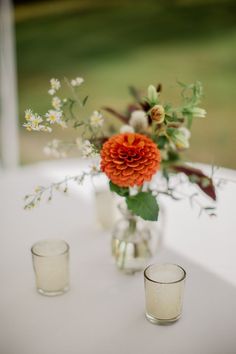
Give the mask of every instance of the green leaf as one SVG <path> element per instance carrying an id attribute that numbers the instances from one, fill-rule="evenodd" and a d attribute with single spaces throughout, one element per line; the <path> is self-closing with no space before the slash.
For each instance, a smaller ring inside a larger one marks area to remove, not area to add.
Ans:
<path id="1" fill-rule="evenodd" d="M 138 216 L 139 216 L 145 220 L 154 221 L 158 220 L 159 207 L 157 203 L 156 198 L 149 192 L 141 192 L 134 196 L 130 196 L 126 197 L 126 201 L 128 209 Z"/>
<path id="2" fill-rule="evenodd" d="M 168 136 L 171 137 L 175 134 L 176 130 L 176 128 L 167 128 L 167 130 L 166 131 Z"/>
<path id="3" fill-rule="evenodd" d="M 157 144 L 159 149 L 163 149 L 168 142 L 168 138 L 167 140 L 166 136 L 160 136 L 158 137 L 154 137 L 154 139 L 153 139 Z"/>
<path id="4" fill-rule="evenodd" d="M 90 96 L 87 96 L 83 99 L 82 104 L 84 106 L 85 106 L 87 101 L 89 97 Z"/>
<path id="5" fill-rule="evenodd" d="M 85 123 L 81 122 L 75 122 L 74 124 L 74 128 L 76 128 L 81 126 Z"/>
<path id="6" fill-rule="evenodd" d="M 180 158 L 179 154 L 175 151 L 171 150 L 173 151 L 169 151 L 168 153 L 169 159 L 168 158 L 169 162 L 175 162 L 179 160 Z"/>
<path id="7" fill-rule="evenodd" d="M 120 187 L 116 185 L 111 181 L 109 183 L 110 189 L 113 193 L 114 192 L 123 197 L 125 197 L 129 195 L 129 188 L 124 187 Z"/>

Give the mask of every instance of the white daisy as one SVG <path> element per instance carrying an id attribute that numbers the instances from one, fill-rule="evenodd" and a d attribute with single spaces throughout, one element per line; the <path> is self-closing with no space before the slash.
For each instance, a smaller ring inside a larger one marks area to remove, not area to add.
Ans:
<path id="1" fill-rule="evenodd" d="M 78 86 L 80 86 L 84 81 L 84 79 L 80 77 L 78 77 L 72 80 L 71 81 L 71 85 L 75 87 Z"/>
<path id="2" fill-rule="evenodd" d="M 96 156 L 96 151 L 93 144 L 91 144 L 89 140 L 85 140 L 82 144 L 81 152 L 83 157 L 88 158 L 88 157 L 92 157 Z"/>
<path id="3" fill-rule="evenodd" d="M 57 79 L 53 78 L 50 80 L 51 88 L 52 89 L 56 91 L 60 89 L 61 85 L 60 81 Z"/>
<path id="4" fill-rule="evenodd" d="M 45 126 L 46 125 L 40 124 L 43 122 L 43 118 L 36 114 L 37 115 L 32 115 L 28 121 L 28 122 L 23 124 L 24 127 L 29 131 L 39 131 L 50 132 L 53 130 L 49 127 Z"/>
<path id="5" fill-rule="evenodd" d="M 136 110 L 131 113 L 131 117 L 129 121 L 129 124 L 133 127 L 135 131 L 142 131 L 146 129 L 147 129 L 148 125 L 148 120 L 147 116 L 145 112 L 141 110 Z"/>
<path id="6" fill-rule="evenodd" d="M 94 111 L 90 118 L 90 123 L 91 127 L 95 128 L 102 127 L 103 123 L 104 123 L 104 119 L 101 113 L 97 111 Z"/>
<path id="7" fill-rule="evenodd" d="M 62 121 L 58 123 L 62 128 L 67 128 L 68 127 L 65 121 L 62 120 Z"/>
<path id="8" fill-rule="evenodd" d="M 50 95 L 53 95 L 57 92 L 53 89 L 49 89 L 48 92 Z"/>
<path id="9" fill-rule="evenodd" d="M 43 126 L 42 130 L 41 128 L 42 131 L 51 133 L 52 132 L 52 128 L 48 126 Z"/>
<path id="10" fill-rule="evenodd" d="M 33 113 L 31 109 L 26 109 L 25 114 L 25 119 L 28 121 L 32 119 L 33 115 Z"/>
<path id="11" fill-rule="evenodd" d="M 61 158 L 66 157 L 66 152 L 61 150 L 61 146 L 60 145 L 61 141 L 57 139 L 53 139 L 52 141 L 47 144 L 48 145 L 44 147 L 44 153 L 49 156 L 52 156 L 57 158 Z"/>
<path id="12" fill-rule="evenodd" d="M 45 114 L 45 118 L 46 117 L 48 122 L 51 124 L 57 123 L 60 124 L 62 123 L 62 112 L 60 111 L 53 110 L 49 110 L 48 113 Z"/>
<path id="13" fill-rule="evenodd" d="M 62 102 L 60 98 L 56 96 L 55 95 L 52 99 L 52 105 L 54 109 L 59 110 L 60 110 L 60 109 L 62 106 Z"/>

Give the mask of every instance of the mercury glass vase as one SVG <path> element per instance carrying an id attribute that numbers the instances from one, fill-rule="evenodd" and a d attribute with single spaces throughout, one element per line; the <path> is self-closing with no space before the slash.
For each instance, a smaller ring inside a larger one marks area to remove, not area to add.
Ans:
<path id="1" fill-rule="evenodd" d="M 153 234 L 157 237 L 155 241 L 158 239 L 158 230 L 153 228 L 155 223 L 151 222 L 147 222 L 133 214 L 132 212 L 127 209 L 126 204 L 120 204 L 119 208 L 121 212 L 121 219 L 117 221 L 113 229 L 112 238 L 112 252 L 117 268 L 123 272 L 129 274 L 144 270 L 153 254 L 157 242 L 153 242 Z"/>

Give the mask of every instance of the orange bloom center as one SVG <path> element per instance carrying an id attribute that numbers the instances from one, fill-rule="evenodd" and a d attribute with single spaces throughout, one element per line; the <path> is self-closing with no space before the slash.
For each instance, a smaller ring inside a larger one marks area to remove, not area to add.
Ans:
<path id="1" fill-rule="evenodd" d="M 101 151 L 101 169 L 113 183 L 121 187 L 131 187 L 135 185 L 141 186 L 146 181 L 150 181 L 153 175 L 159 170 L 161 159 L 160 152 L 155 143 L 149 138 L 144 135 L 135 133 L 126 133 L 115 135 L 105 142 Z"/>

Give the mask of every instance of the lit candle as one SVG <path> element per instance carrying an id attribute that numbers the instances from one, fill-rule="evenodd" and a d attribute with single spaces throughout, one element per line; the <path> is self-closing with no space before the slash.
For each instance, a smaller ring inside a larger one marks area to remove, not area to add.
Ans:
<path id="1" fill-rule="evenodd" d="M 36 285 L 38 292 L 44 295 L 52 296 L 61 294 L 65 292 L 69 289 L 69 245 L 65 241 L 59 240 L 44 240 L 37 243 L 33 245 L 31 249 L 34 269 L 35 273 Z"/>
<path id="2" fill-rule="evenodd" d="M 182 267 L 172 264 L 155 264 L 146 268 L 144 272 L 146 305 L 146 316 L 149 321 L 160 324 L 177 321 L 181 315 L 182 309 L 183 296 L 186 273 Z"/>

